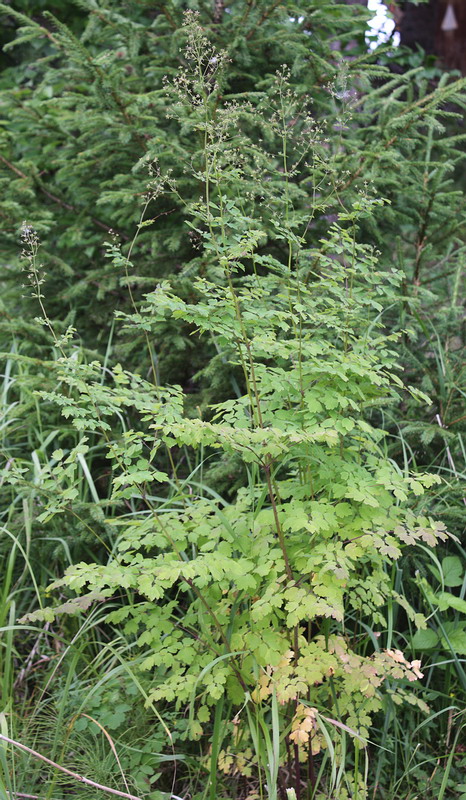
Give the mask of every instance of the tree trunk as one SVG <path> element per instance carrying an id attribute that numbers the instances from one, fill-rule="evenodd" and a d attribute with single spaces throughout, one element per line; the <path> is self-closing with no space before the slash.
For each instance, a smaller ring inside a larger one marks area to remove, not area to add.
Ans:
<path id="1" fill-rule="evenodd" d="M 442 65 L 448 69 L 457 69 L 466 75 L 466 3 L 462 0 L 429 0 L 429 2 L 418 5 L 408 2 L 401 4 L 401 13 L 398 9 L 398 27 L 401 45 L 406 45 L 414 49 L 419 45 L 429 54 L 437 55 L 441 60 Z"/>

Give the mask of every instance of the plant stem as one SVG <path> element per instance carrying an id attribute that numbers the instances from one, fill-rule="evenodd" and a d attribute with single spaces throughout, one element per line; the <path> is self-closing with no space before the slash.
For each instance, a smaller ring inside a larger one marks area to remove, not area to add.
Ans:
<path id="1" fill-rule="evenodd" d="M 91 780 L 60 765 L 43 755 L 21 743 L 0 733 L 0 740 L 19 748 L 25 752 L 59 770 L 65 774 L 80 782 L 119 797 L 127 798 L 127 800 L 141 800 L 141 798 L 131 794 L 117 790 L 111 788 Z"/>

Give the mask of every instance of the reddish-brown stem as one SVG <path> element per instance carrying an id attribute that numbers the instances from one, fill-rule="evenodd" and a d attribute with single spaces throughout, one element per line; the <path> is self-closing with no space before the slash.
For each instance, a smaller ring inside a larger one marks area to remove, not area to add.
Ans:
<path id="1" fill-rule="evenodd" d="M 266 20 L 280 4 L 281 0 L 275 0 L 272 6 L 263 13 L 256 26 L 250 30 L 248 34 L 246 35 L 246 39 L 248 40 L 253 36 L 256 31 Z"/>
<path id="2" fill-rule="evenodd" d="M 295 784 L 296 800 L 301 800 L 301 773 L 299 757 L 299 749 L 298 745 L 294 742 L 294 762 L 295 780 Z"/>
<path id="3" fill-rule="evenodd" d="M 264 470 L 266 478 L 268 492 L 273 512 L 275 524 L 285 564 L 285 569 L 288 579 L 292 582 L 293 576 L 287 552 L 285 540 L 278 513 L 274 489 L 273 488 L 271 476 L 271 466 L 269 462 L 264 464 Z"/>

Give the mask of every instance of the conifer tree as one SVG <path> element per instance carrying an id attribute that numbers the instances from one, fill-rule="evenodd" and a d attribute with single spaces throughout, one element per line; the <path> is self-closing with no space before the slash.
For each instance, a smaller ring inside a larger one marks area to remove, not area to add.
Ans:
<path id="1" fill-rule="evenodd" d="M 3 72 L 0 178 L 1 182 L 2 248 L 8 269 L 4 278 L 10 285 L 10 300 L 20 316 L 28 311 L 18 295 L 17 240 L 23 218 L 35 226 L 44 242 L 48 276 L 53 292 L 49 314 L 62 318 L 63 307 L 77 324 L 86 343 L 104 350 L 108 335 L 108 308 L 127 306 L 126 276 L 103 260 L 103 246 L 112 231 L 128 249 L 141 209 L 141 179 L 154 159 L 163 172 L 171 170 L 185 202 L 203 193 L 203 181 L 187 177 L 184 167 L 199 158 L 200 137 L 174 125 L 163 81 L 178 69 L 183 41 L 181 30 L 183 3 L 163 4 L 155 10 L 140 4 L 123 11 L 116 2 L 99 7 L 87 0 L 78 4 L 86 19 L 83 31 L 74 33 L 58 18 L 45 11 L 38 21 L 6 5 L 0 6 L 9 31 L 16 24 L 19 36 L 7 45 L 7 52 L 24 55 L 20 64 Z M 444 180 L 463 154 L 457 149 L 458 140 L 441 134 L 440 122 L 446 104 L 457 98 L 460 85 L 447 80 L 433 93 L 421 70 L 388 80 L 374 58 L 363 52 L 366 10 L 361 6 L 316 1 L 284 7 L 262 2 L 253 7 L 236 1 L 216 17 L 212 6 L 199 5 L 201 23 L 220 49 L 226 47 L 230 64 L 216 100 L 219 108 L 232 97 L 247 101 L 257 99 L 283 63 L 291 68 L 292 82 L 318 126 L 323 124 L 331 156 L 327 184 L 322 193 L 322 210 L 311 223 L 317 235 L 326 228 L 326 220 L 339 210 L 343 191 L 349 202 L 365 182 L 392 202 L 372 232 L 388 264 L 392 261 L 394 244 L 402 229 L 407 243 L 398 249 L 409 284 L 415 283 L 427 250 L 419 244 L 427 202 L 430 222 L 443 234 L 453 222 L 459 235 L 464 221 Z M 158 225 L 144 228 L 139 237 L 139 270 L 131 279 L 135 295 L 165 276 L 182 275 L 181 265 L 192 259 L 194 242 L 180 222 L 179 201 L 174 195 L 169 205 L 162 200 L 152 209 Z M 409 187 L 417 185 L 422 163 L 436 162 L 441 152 L 442 167 L 426 188 L 429 199 Z M 296 209 L 307 206 L 306 193 L 298 171 L 292 179 Z M 429 237 L 429 256 L 435 245 L 435 235 Z M 341 52 L 332 49 L 337 41 Z"/>

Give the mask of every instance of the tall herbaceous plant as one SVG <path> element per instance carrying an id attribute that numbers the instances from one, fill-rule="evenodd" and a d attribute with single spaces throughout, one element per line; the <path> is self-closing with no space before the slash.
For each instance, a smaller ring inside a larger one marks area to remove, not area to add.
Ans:
<path id="1" fill-rule="evenodd" d="M 283 789 L 325 783 L 332 797 L 365 797 L 366 748 L 372 718 L 388 692 L 398 702 L 418 703 L 414 683 L 422 678 L 421 665 L 387 643 L 385 608 L 398 602 L 414 625 L 425 628 L 426 622 L 393 587 L 392 566 L 406 547 L 447 538 L 442 522 L 414 513 L 412 500 L 437 479 L 429 475 L 403 471 L 386 455 L 384 431 L 370 423 L 371 409 L 393 402 L 408 390 L 394 356 L 398 335 L 384 328 L 385 309 L 396 303 L 402 276 L 394 267 L 380 269 L 377 250 L 360 236 L 389 206 L 369 182 L 358 186 L 341 166 L 343 145 L 364 92 L 364 80 L 347 83 L 343 66 L 337 80 L 322 89 L 331 104 L 351 99 L 338 116 L 316 117 L 310 97 L 292 86 L 290 70 L 284 66 L 246 95 L 224 94 L 230 57 L 210 44 L 195 13 L 187 13 L 183 30 L 186 43 L 177 75 L 164 83 L 165 109 L 180 138 L 197 143 L 190 151 L 180 149 L 177 175 L 161 167 L 154 152 L 143 156 L 137 167 L 148 169 L 140 220 L 130 246 L 109 235 L 106 256 L 128 290 L 131 307 L 116 314 L 118 326 L 147 347 L 147 370 L 76 358 L 75 330 L 57 335 L 49 318 L 36 235 L 27 224 L 23 230 L 27 271 L 56 351 L 56 389 L 38 392 L 44 407 L 58 406 L 82 436 L 75 448 L 55 450 L 43 483 L 39 524 L 70 513 L 81 477 L 80 466 L 91 446 L 105 448 L 112 485 L 111 501 L 102 504 L 106 524 L 115 529 L 116 543 L 107 563 L 77 563 L 51 586 L 80 596 L 33 616 L 49 620 L 88 601 L 121 598 L 121 606 L 107 618 L 136 640 L 148 704 L 162 721 L 168 708 L 177 728 L 164 725 L 167 746 L 184 747 L 183 740 L 198 740 L 212 800 L 217 796 L 218 773 L 243 777 L 272 799 Z M 157 284 L 139 300 L 135 295 L 139 237 L 158 227 L 161 212 L 181 208 L 195 256 L 178 266 L 178 274 Z M 203 357 L 200 380 L 221 378 L 221 397 L 202 408 L 191 401 L 192 385 L 164 384 L 157 357 L 163 337 L 180 329 Z M 218 467 L 234 488 L 221 494 L 207 479 Z M 411 116 L 404 124 L 415 128 L 419 118 Z M 13 465 L 9 480 L 22 481 Z M 198 196 L 186 191 L 196 181 Z"/>

